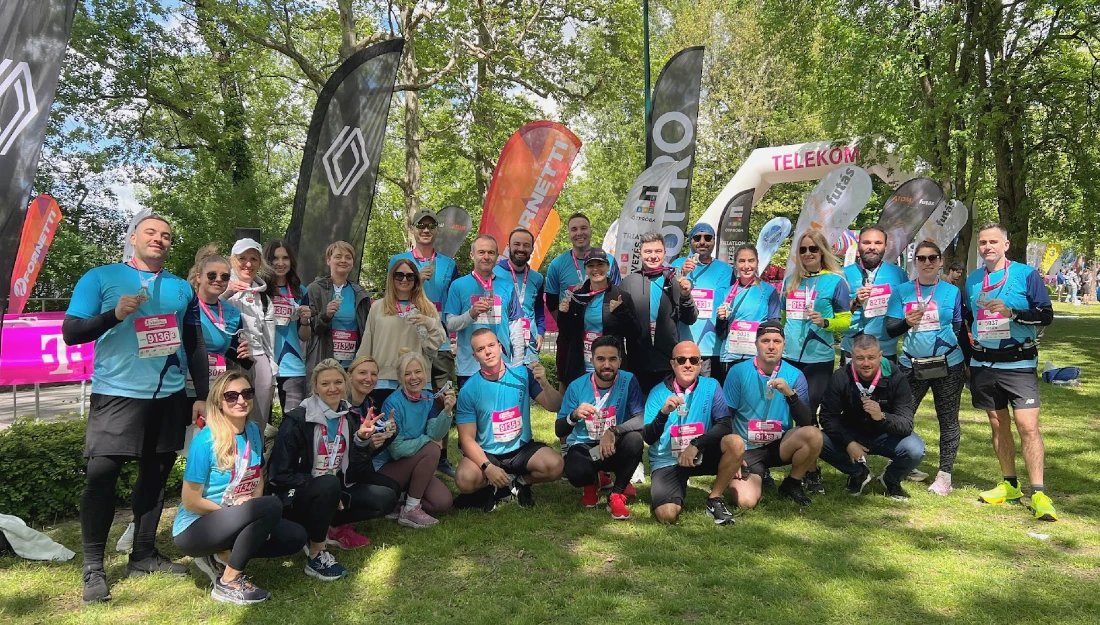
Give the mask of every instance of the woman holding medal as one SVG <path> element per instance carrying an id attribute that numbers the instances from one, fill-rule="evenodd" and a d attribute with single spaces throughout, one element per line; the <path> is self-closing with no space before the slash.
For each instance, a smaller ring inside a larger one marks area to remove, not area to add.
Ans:
<path id="1" fill-rule="evenodd" d="M 348 377 L 340 363 L 328 358 L 314 368 L 311 378 L 312 394 L 297 408 L 284 415 L 270 460 L 271 489 L 284 502 L 284 516 L 303 525 L 309 538 L 306 574 L 324 581 L 332 581 L 347 575 L 347 570 L 328 553 L 326 545 L 330 528 L 382 516 L 393 510 L 398 498 L 392 489 L 372 483 L 374 472 L 371 458 L 388 443 L 394 432 L 376 432 L 375 424 L 382 417 L 372 416 L 359 421 L 347 401 Z"/>
<path id="2" fill-rule="evenodd" d="M 404 504 L 399 506 L 398 523 L 403 526 L 418 529 L 429 527 L 438 523 L 436 516 L 449 510 L 453 503 L 453 497 L 446 485 L 435 474 L 441 452 L 443 438 L 447 437 L 453 418 L 456 396 L 450 387 L 434 394 L 424 391 L 430 380 L 431 367 L 429 361 L 422 352 L 402 349 L 396 366 L 401 388 L 387 397 L 381 411 L 387 424 L 395 424 L 397 433 L 391 445 L 377 454 L 373 461 L 375 469 L 396 481 L 406 494 Z"/>
<path id="3" fill-rule="evenodd" d="M 274 308 L 271 300 L 266 293 L 268 287 L 262 277 L 266 272 L 261 246 L 253 239 L 245 238 L 237 241 L 232 248 L 230 280 L 220 299 L 233 305 L 240 313 L 243 336 L 247 341 L 253 365 L 247 373 L 256 391 L 253 419 L 262 426 L 268 425 L 275 391 L 275 377 L 278 373 L 278 366 L 275 361 L 275 339 Z"/>
<path id="4" fill-rule="evenodd" d="M 762 322 L 777 320 L 781 317 L 781 307 L 779 295 L 774 287 L 758 278 L 759 259 L 756 247 L 750 244 L 743 244 L 736 249 L 734 255 L 734 269 L 729 290 L 718 296 L 721 303 L 716 312 L 717 320 L 716 335 L 721 344 L 720 360 L 723 368 L 720 378 L 723 382 L 730 369 L 739 362 L 757 356 L 756 331 Z"/>
<path id="5" fill-rule="evenodd" d="M 275 328 L 275 360 L 279 370 L 276 379 L 280 405 L 284 414 L 297 407 L 307 394 L 307 383 L 304 359 L 304 345 L 310 340 L 310 321 L 311 313 L 298 273 L 296 256 L 289 246 L 281 240 L 272 240 L 265 245 L 264 258 L 271 271 L 271 276 L 266 293 L 273 303 Z"/>
<path id="6" fill-rule="evenodd" d="M 961 392 L 965 382 L 964 356 L 959 342 L 968 340 L 964 333 L 961 291 L 951 283 L 938 279 L 943 255 L 935 242 L 924 241 L 917 244 L 913 257 L 919 271 L 918 277 L 911 282 L 898 286 L 888 305 L 886 331 L 891 338 L 904 337 L 899 362 L 902 371 L 908 379 L 912 392 L 914 413 L 931 387 L 940 429 L 939 471 L 929 491 L 945 497 L 951 490 L 951 474 L 961 438 L 959 415 Z"/>
<path id="7" fill-rule="evenodd" d="M 378 377 L 373 394 L 375 405 L 380 404 L 399 387 L 401 379 L 397 366 L 403 350 L 418 353 L 432 358 L 446 339 L 440 316 L 424 291 L 420 274 L 412 259 L 402 258 L 395 261 L 389 269 L 384 297 L 372 304 L 357 353 L 358 357 L 369 356 L 376 362 L 379 368 Z"/>
<path id="8" fill-rule="evenodd" d="M 227 360 L 246 370 L 252 367 L 247 338 L 240 333 L 241 315 L 235 307 L 220 300 L 221 295 L 225 292 L 231 275 L 228 260 L 218 254 L 214 245 L 201 247 L 196 256 L 196 262 L 189 273 L 188 279 L 197 294 L 201 315 L 202 333 L 207 352 L 210 386 L 218 376 L 226 371 Z M 193 402 L 196 396 L 194 381 L 188 376 L 186 387 L 187 395 Z"/>
<path id="9" fill-rule="evenodd" d="M 273 558 L 289 556 L 300 550 L 307 540 L 306 532 L 301 526 L 283 518 L 281 501 L 275 496 L 265 496 L 261 470 L 263 444 L 259 426 L 248 420 L 255 392 L 245 374 L 236 371 L 223 374 L 212 384 L 207 402 L 206 426 L 197 434 L 190 447 L 184 478 L 181 503 L 172 528 L 174 543 L 181 552 L 194 558 L 196 566 L 211 579 L 213 600 L 240 605 L 257 603 L 267 599 L 271 593 L 256 586 L 243 571 L 252 558 Z"/>
<path id="10" fill-rule="evenodd" d="M 329 268 L 329 275 L 319 277 L 308 286 L 307 295 L 310 312 L 310 328 L 311 334 L 306 353 L 306 372 L 311 372 L 316 365 L 324 360 L 333 358 L 346 367 L 354 359 L 364 332 L 371 305 L 370 298 L 360 284 L 348 280 L 355 263 L 354 249 L 349 242 L 337 241 L 326 248 L 326 262 Z"/>

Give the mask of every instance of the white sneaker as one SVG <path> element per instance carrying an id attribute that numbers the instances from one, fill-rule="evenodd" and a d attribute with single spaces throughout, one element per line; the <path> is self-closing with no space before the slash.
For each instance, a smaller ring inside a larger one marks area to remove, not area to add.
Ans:
<path id="1" fill-rule="evenodd" d="M 928 478 L 929 474 L 919 470 L 915 468 L 908 474 L 907 479 L 917 482 L 922 482 Z"/>
<path id="2" fill-rule="evenodd" d="M 123 534 L 116 543 L 116 551 L 123 553 L 128 553 L 132 551 L 133 542 L 134 538 L 135 524 L 130 522 Z"/>
<path id="3" fill-rule="evenodd" d="M 645 476 L 643 466 L 640 462 L 631 478 L 631 483 L 636 484 L 640 484 L 645 482 Z"/>
<path id="4" fill-rule="evenodd" d="M 947 496 L 952 491 L 951 480 L 951 474 L 940 471 L 937 474 L 935 481 L 929 486 L 928 491 L 941 496 Z"/>

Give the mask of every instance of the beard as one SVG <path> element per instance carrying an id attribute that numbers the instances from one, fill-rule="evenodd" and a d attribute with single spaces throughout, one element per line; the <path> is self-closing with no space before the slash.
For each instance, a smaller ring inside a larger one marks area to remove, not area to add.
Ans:
<path id="1" fill-rule="evenodd" d="M 530 255 L 525 252 L 513 252 L 509 251 L 509 258 L 513 265 L 519 267 L 525 265 L 530 259 Z"/>
<path id="2" fill-rule="evenodd" d="M 865 251 L 860 253 L 860 257 L 863 263 L 866 268 L 872 268 L 876 267 L 881 263 L 883 255 L 882 253 L 875 251 Z"/>

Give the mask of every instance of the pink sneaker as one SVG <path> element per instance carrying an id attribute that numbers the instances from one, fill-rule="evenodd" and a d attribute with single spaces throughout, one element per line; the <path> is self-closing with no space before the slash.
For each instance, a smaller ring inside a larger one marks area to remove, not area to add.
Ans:
<path id="1" fill-rule="evenodd" d="M 398 523 L 403 526 L 418 529 L 426 528 L 438 523 L 438 520 L 424 512 L 420 504 L 411 509 L 403 509 L 400 516 Z"/>
<path id="2" fill-rule="evenodd" d="M 367 547 L 370 543 L 370 538 L 357 534 L 351 524 L 346 524 L 341 526 L 331 527 L 328 532 L 326 544 L 337 546 L 345 550 L 349 550 L 362 547 Z"/>
<path id="3" fill-rule="evenodd" d="M 935 480 L 928 489 L 928 491 L 941 496 L 947 496 L 952 491 L 951 480 L 951 474 L 940 471 L 938 472 Z"/>
<path id="4" fill-rule="evenodd" d="M 399 500 L 395 507 L 385 518 L 391 520 L 396 520 L 400 518 L 401 512 L 404 508 L 404 499 Z"/>

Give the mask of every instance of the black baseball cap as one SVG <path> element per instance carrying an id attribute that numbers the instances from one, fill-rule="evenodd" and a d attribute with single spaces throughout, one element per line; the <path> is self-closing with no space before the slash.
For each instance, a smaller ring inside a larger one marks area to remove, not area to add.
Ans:
<path id="1" fill-rule="evenodd" d="M 603 250 L 599 248 L 591 248 L 586 254 L 584 260 L 584 266 L 592 262 L 603 262 L 609 264 L 610 262 L 607 253 Z"/>
<path id="2" fill-rule="evenodd" d="M 777 333 L 783 336 L 783 326 L 778 321 L 772 320 L 770 321 L 765 321 L 758 326 L 756 332 L 756 337 L 758 338 L 768 333 Z"/>

